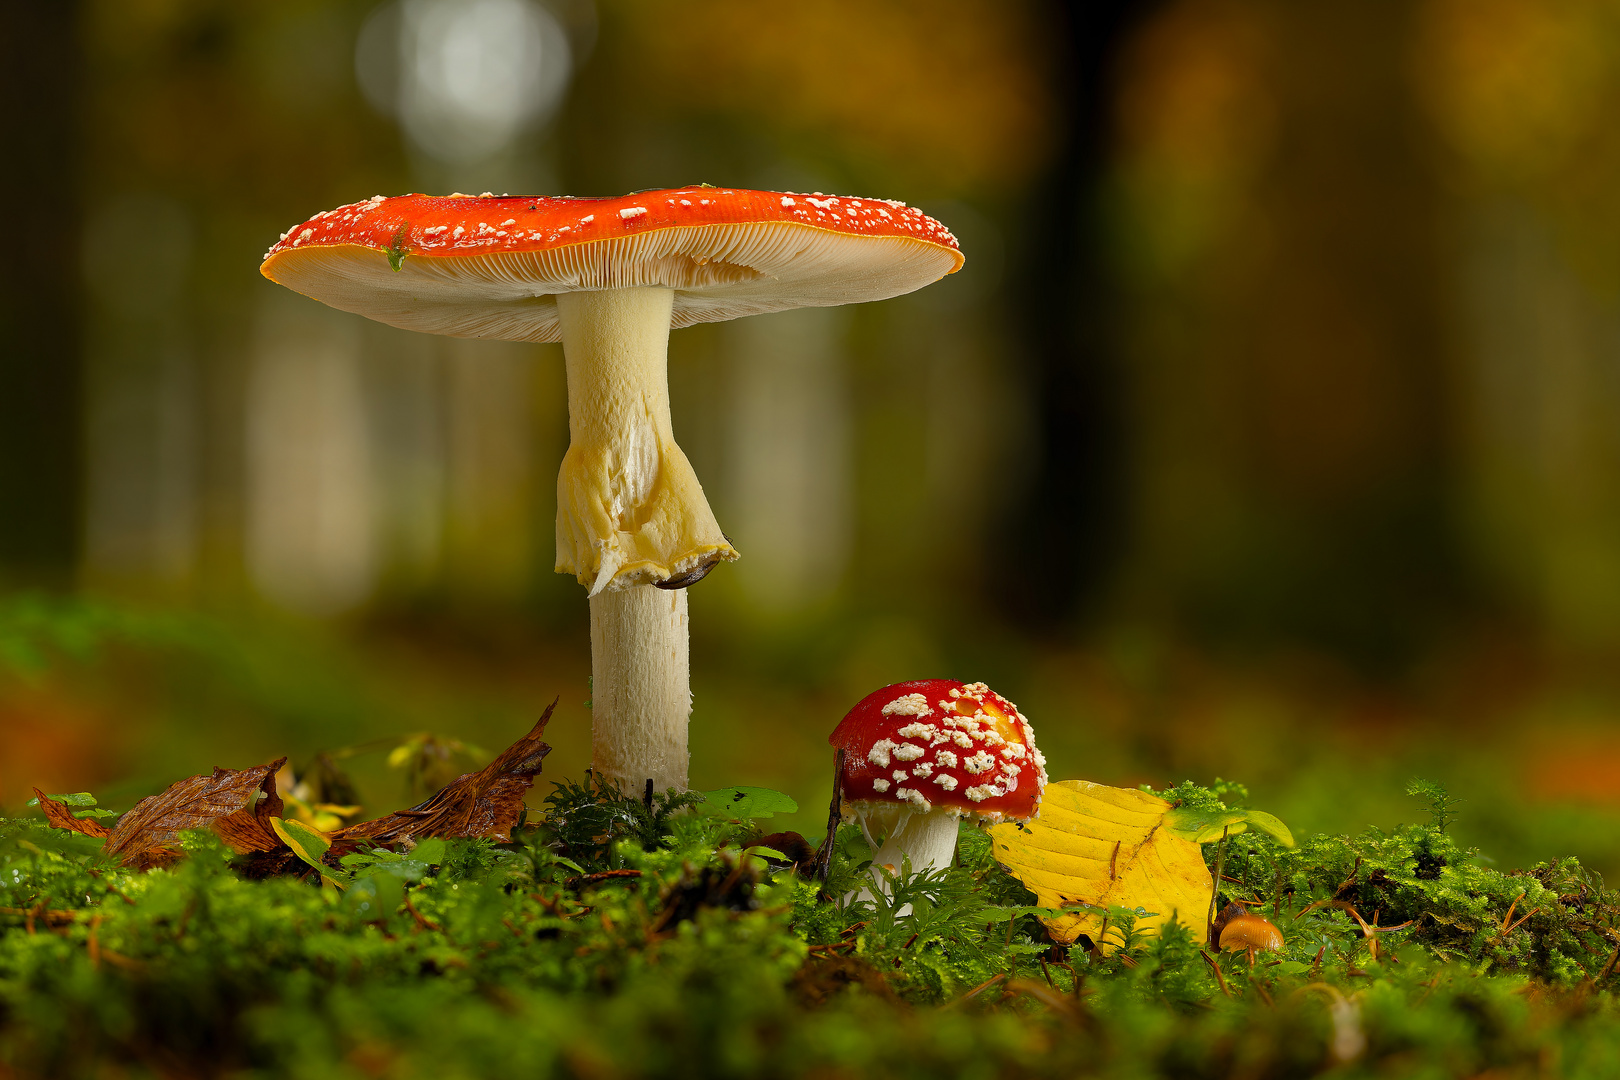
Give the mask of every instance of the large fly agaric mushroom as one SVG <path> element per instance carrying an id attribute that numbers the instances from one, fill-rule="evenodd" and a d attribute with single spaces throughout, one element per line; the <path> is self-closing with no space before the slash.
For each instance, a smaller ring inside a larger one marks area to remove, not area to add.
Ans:
<path id="1" fill-rule="evenodd" d="M 669 329 L 804 306 L 830 306 L 889 298 L 917 289 L 959 269 L 964 260 L 950 231 L 918 210 L 887 200 L 698 187 L 605 198 L 382 196 L 322 213 L 288 231 L 265 256 L 264 276 L 330 305 L 406 329 L 449 335 L 564 344 L 571 441 L 558 478 L 557 570 L 574 575 L 589 590 L 593 649 L 593 757 L 596 770 L 624 785 L 684 788 L 688 777 L 687 724 L 690 708 L 686 587 L 737 553 L 722 532 L 672 431 L 666 365 Z"/>
<path id="2" fill-rule="evenodd" d="M 992 823 L 1029 820 L 1037 814 L 1046 778 L 1044 757 L 1036 747 L 1031 727 L 1016 706 L 982 684 L 936 679 L 900 683 L 884 687 L 856 703 L 828 740 L 844 753 L 839 785 L 842 813 L 858 823 L 874 847 L 873 872 L 880 887 L 887 885 L 878 868 L 899 872 L 908 861 L 912 871 L 938 868 L 952 861 L 960 819 Z"/>

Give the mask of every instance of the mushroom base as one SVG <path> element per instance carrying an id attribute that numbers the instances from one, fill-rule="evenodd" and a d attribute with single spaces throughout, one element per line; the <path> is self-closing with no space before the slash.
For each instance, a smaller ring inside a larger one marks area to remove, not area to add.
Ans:
<path id="1" fill-rule="evenodd" d="M 591 598 L 593 768 L 628 793 L 641 794 L 649 777 L 657 791 L 687 789 L 689 759 L 687 736 L 690 708 L 687 592 L 641 586 L 598 594 Z"/>

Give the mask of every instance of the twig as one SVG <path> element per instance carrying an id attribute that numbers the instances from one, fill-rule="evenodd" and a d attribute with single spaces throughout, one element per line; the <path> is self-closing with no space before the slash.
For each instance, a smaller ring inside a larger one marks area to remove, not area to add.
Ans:
<path id="1" fill-rule="evenodd" d="M 830 802 L 827 832 L 816 854 L 814 879 L 820 884 L 824 886 L 829 875 L 838 824 L 841 818 L 841 781 L 845 765 L 846 751 L 840 747 L 835 753 L 835 766 L 832 797 Z"/>
<path id="2" fill-rule="evenodd" d="M 1212 931 L 1216 916 L 1220 883 L 1223 871 L 1225 849 L 1230 826 L 1225 826 L 1222 833 L 1212 885 L 1212 895 L 1206 921 L 1206 941 Z"/>
<path id="3" fill-rule="evenodd" d="M 620 869 L 592 873 L 567 879 L 564 883 L 565 888 L 576 890 L 585 886 L 615 879 L 638 878 L 644 874 L 641 870 L 629 869 Z"/>
<path id="4" fill-rule="evenodd" d="M 412 903 L 409 891 L 404 894 L 404 901 L 406 909 L 410 913 L 420 930 L 440 931 L 441 927 L 421 914 Z"/>
<path id="5" fill-rule="evenodd" d="M 1526 894 L 1522 892 L 1513 898 L 1509 908 L 1502 921 L 1500 928 L 1501 933 L 1504 935 L 1509 931 L 1509 926 L 1518 901 Z"/>
<path id="6" fill-rule="evenodd" d="M 1002 972 L 993 976 L 943 1007 L 945 1009 L 949 1009 L 969 1000 L 1008 977 L 1009 972 Z"/>
<path id="7" fill-rule="evenodd" d="M 1073 995 L 1077 998 L 1081 997 L 1083 988 L 1084 979 L 1075 967 L 1072 962 L 1065 960 L 1062 964 L 1070 971 L 1073 988 Z"/>
<path id="8" fill-rule="evenodd" d="M 36 919 L 42 920 L 47 927 L 52 927 L 68 925 L 76 921 L 77 916 L 73 911 L 61 910 L 47 910 L 42 900 L 35 907 L 26 909 L 22 908 L 0 907 L 0 914 L 24 917 L 28 933 L 33 935 Z"/>
<path id="9" fill-rule="evenodd" d="M 1220 989 L 1224 996 L 1231 996 L 1225 977 L 1216 960 L 1206 951 L 1200 949 L 1199 954 L 1210 967 L 1217 979 Z"/>
<path id="10" fill-rule="evenodd" d="M 1510 926 L 1503 931 L 1503 937 L 1510 933 L 1536 914 L 1539 913 L 1539 907 L 1534 909 L 1522 916 Z"/>
<path id="11" fill-rule="evenodd" d="M 1008 996 L 1023 994 L 1040 1002 L 1055 1012 L 1071 1017 L 1075 1016 L 1075 1007 L 1070 1001 L 1054 992 L 1055 988 L 1051 989 L 1031 980 L 1018 979 L 1010 981 L 1006 988 Z"/>
<path id="12" fill-rule="evenodd" d="M 1357 856 L 1349 876 L 1340 885 L 1335 891 L 1333 899 L 1336 899 L 1354 884 L 1356 880 L 1362 860 L 1362 856 Z"/>
<path id="13" fill-rule="evenodd" d="M 1600 973 L 1596 978 L 1595 983 L 1600 984 L 1608 978 L 1613 972 L 1617 963 L 1620 962 L 1620 944 L 1617 944 Z"/>
<path id="14" fill-rule="evenodd" d="M 857 948 L 858 943 L 853 941 L 846 941 L 835 943 L 810 945 L 807 950 L 809 954 L 817 956 L 825 956 L 836 955 L 843 951 L 852 951 Z"/>

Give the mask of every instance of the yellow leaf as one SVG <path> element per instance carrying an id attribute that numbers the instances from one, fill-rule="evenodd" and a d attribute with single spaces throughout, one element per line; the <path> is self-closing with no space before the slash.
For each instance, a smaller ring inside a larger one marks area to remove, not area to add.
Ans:
<path id="1" fill-rule="evenodd" d="M 1153 914 L 1139 918 L 1137 928 L 1152 933 L 1174 913 L 1201 941 L 1206 934 L 1213 883 L 1198 844 L 1170 835 L 1163 822 L 1171 804 L 1143 791 L 1110 787 L 1076 779 L 1046 785 L 1038 818 L 1021 828 L 1009 822 L 990 829 L 997 859 L 1037 895 L 1041 906 L 1073 908 L 1072 912 L 1044 920 L 1055 939 L 1068 944 L 1084 933 L 1108 952 L 1117 946 L 1117 940 L 1103 940 L 1104 909 L 1115 906 L 1146 910 Z"/>
<path id="2" fill-rule="evenodd" d="M 331 884 L 342 890 L 347 886 L 335 876 L 340 873 L 323 864 L 322 858 L 330 848 L 332 840 L 297 820 L 279 818 L 272 816 L 269 820 L 273 830 L 297 857 L 320 872 L 324 884 Z"/>

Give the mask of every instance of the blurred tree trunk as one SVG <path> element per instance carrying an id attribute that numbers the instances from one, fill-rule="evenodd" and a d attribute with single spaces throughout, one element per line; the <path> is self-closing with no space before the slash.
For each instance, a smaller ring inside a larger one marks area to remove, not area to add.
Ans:
<path id="1" fill-rule="evenodd" d="M 1060 58 L 1057 68 L 1061 141 L 1045 180 L 1036 186 L 1026 229 L 1031 246 L 1016 293 L 1024 302 L 1017 316 L 1026 333 L 1027 377 L 1038 428 L 1033 440 L 1036 460 L 1018 516 L 1025 557 L 1013 561 L 1012 594 L 1019 618 L 1051 627 L 1065 623 L 1094 600 L 1120 555 L 1125 525 L 1124 384 L 1118 360 L 1110 281 L 1112 277 L 1099 193 L 1109 162 L 1114 58 L 1139 24 L 1161 6 L 1160 0 L 1055 0 L 1049 4 L 1049 20 Z"/>
<path id="2" fill-rule="evenodd" d="M 76 564 L 79 539 L 81 376 L 78 317 L 78 206 L 77 177 L 79 4 L 70 0 L 0 0 L 0 143 L 7 148 L 5 168 L 0 169 L 0 205 L 6 206 L 7 259 L 0 260 L 0 580 L 54 584 L 68 581 Z"/>
<path id="3" fill-rule="evenodd" d="M 1140 614 L 1210 640 L 1265 647 L 1304 645 L 1333 652 L 1371 669 L 1395 670 L 1428 647 L 1478 600 L 1453 522 L 1457 469 L 1453 451 L 1441 182 L 1420 116 L 1410 57 L 1417 26 L 1415 6 L 1398 0 L 1175 0 L 1143 28 L 1121 60 L 1115 177 L 1123 225 L 1118 253 L 1133 410 L 1130 602 Z"/>

